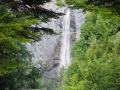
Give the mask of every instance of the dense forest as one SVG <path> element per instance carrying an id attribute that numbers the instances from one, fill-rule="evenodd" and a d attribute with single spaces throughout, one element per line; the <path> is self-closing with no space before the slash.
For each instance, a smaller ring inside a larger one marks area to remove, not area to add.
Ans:
<path id="1" fill-rule="evenodd" d="M 40 79 L 43 73 L 46 69 L 46 65 L 42 64 L 42 62 L 38 63 L 33 63 L 31 60 L 33 56 L 33 54 L 29 51 L 27 49 L 25 45 L 27 43 L 35 42 L 41 39 L 41 36 L 45 34 L 55 34 L 55 32 L 51 29 L 43 27 L 39 27 L 37 26 L 38 22 L 46 22 L 50 21 L 51 18 L 59 18 L 60 15 L 62 15 L 62 13 L 56 13 L 51 10 L 48 10 L 42 7 L 45 3 L 50 2 L 50 0 L 0 0 L 0 90 L 17 90 L 17 89 L 22 87 L 25 88 L 44 88 L 45 86 L 43 81 L 41 80 L 40 82 Z M 49 87 L 53 85 L 49 85 L 48 85 Z M 50 84 L 49 81 L 47 82 Z"/>
<path id="2" fill-rule="evenodd" d="M 120 88 L 120 31 L 120 27 L 119 29 L 120 21 L 119 23 L 120 17 L 120 6 L 120 1 L 118 0 L 113 1 L 103 0 L 105 1 L 97 0 L 66 0 L 66 1 L 69 5 L 73 5 L 73 7 L 78 8 L 83 8 L 86 13 L 85 21 L 83 25 L 81 26 L 80 31 L 81 31 L 80 38 L 79 40 L 75 42 L 72 48 L 71 54 L 72 62 L 71 64 L 66 71 L 63 79 L 59 86 L 58 90 L 119 90 Z"/>
<path id="3" fill-rule="evenodd" d="M 58 86 L 55 90 L 120 90 L 120 31 L 120 0 L 110 1 L 112 0 L 102 0 L 104 1 L 98 0 L 66 0 L 66 3 L 69 7 L 77 9 L 82 8 L 86 15 L 84 24 L 81 26 L 80 31 L 81 32 L 79 40 L 76 41 L 72 47 L 71 53 L 71 57 L 72 61 L 70 65 L 67 69 L 61 68 L 61 75 Z M 26 49 L 25 43 L 34 42 L 40 40 L 43 34 L 55 34 L 55 32 L 51 29 L 43 27 L 37 27 L 37 22 L 48 22 L 52 18 L 57 18 L 64 14 L 60 13 L 56 13 L 51 10 L 47 10 L 41 6 L 52 0 L 0 0 L 0 90 L 16 90 L 21 87 L 28 88 L 39 88 L 42 90 L 51 90 L 54 86 L 51 81 L 44 82 L 44 80 L 40 79 L 43 73 L 46 69 L 46 65 L 41 62 L 34 65 L 30 59 L 34 56 L 31 52 Z"/>

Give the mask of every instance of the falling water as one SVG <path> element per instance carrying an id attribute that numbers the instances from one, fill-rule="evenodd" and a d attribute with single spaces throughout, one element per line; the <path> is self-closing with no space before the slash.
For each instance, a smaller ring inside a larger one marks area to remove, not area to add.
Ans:
<path id="1" fill-rule="evenodd" d="M 60 67 L 62 67 L 67 68 L 70 63 L 70 10 L 68 9 L 65 16 L 64 16 L 62 24 L 62 31 L 63 29 L 62 34 L 62 42 L 61 46 L 60 59 L 61 59 L 60 63 Z"/>

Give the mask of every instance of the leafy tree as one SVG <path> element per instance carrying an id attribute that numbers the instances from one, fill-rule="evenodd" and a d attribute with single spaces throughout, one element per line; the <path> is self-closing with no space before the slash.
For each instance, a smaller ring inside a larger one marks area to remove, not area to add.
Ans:
<path id="1" fill-rule="evenodd" d="M 103 16 L 94 14 L 95 13 L 88 13 L 90 14 L 86 15 L 85 19 L 85 23 L 81 26 L 81 30 L 80 28 L 82 34 L 80 36 L 80 40 L 76 41 L 72 48 L 72 53 L 71 53 L 73 60 L 83 60 L 87 49 L 89 48 L 91 41 L 93 41 L 94 38 L 96 38 L 98 43 L 103 43 L 103 41 L 106 42 L 104 38 L 113 35 L 110 33 L 114 33 L 115 35 L 114 31 L 117 31 L 119 24 L 119 22 L 114 21 L 116 20 L 110 19 L 112 20 L 106 19 L 104 19 L 104 14 Z"/>
<path id="2" fill-rule="evenodd" d="M 55 85 L 51 79 L 44 78 L 40 78 L 42 79 L 38 82 L 40 83 L 39 89 L 44 90 L 54 90 L 55 86 Z"/>
<path id="3" fill-rule="evenodd" d="M 118 50 L 119 44 L 117 43 L 120 43 L 116 38 L 120 38 L 119 37 L 120 32 L 115 39 L 115 41 L 117 40 L 117 41 L 118 42 L 113 44 L 113 38 L 109 39 L 109 41 L 108 42 L 103 44 L 97 43 L 97 40 L 94 40 L 91 44 L 89 48 L 86 52 L 85 55 L 85 59 L 81 61 L 77 60 L 74 60 L 67 70 L 63 82 L 62 86 L 60 90 L 119 90 L 120 88 L 119 84 L 120 85 L 119 81 L 120 77 L 120 65 L 119 67 L 120 62 L 119 49 Z M 97 53 L 99 52 L 100 54 Z M 99 58 L 98 56 L 99 54 Z"/>
<path id="4" fill-rule="evenodd" d="M 22 48 L 17 44 L 29 42 L 36 41 L 40 40 L 41 36 L 42 35 L 46 33 L 51 34 L 53 34 L 54 33 L 52 29 L 50 29 L 43 27 L 38 26 L 38 21 L 41 22 L 47 22 L 51 19 L 49 18 L 58 18 L 60 14 L 61 16 L 62 14 L 60 13 L 56 13 L 51 10 L 48 10 L 42 7 L 45 3 L 50 2 L 50 0 L 0 0 L 0 37 L 0 76 L 6 74 L 6 73 L 14 71 L 17 67 L 21 66 L 21 63 L 16 61 L 19 57 L 19 55 L 17 56 L 16 52 L 19 52 Z"/>
<path id="5" fill-rule="evenodd" d="M 66 5 L 61 1 L 63 0 L 57 0 L 56 2 L 56 6 L 57 5 L 61 7 Z"/>
<path id="6" fill-rule="evenodd" d="M 63 82 L 59 88 L 57 89 L 60 90 L 119 90 L 120 88 L 120 82 L 119 84 L 120 76 L 120 65 L 119 67 L 120 59 L 120 40 L 117 39 L 120 39 L 120 31 L 119 27 L 120 23 L 119 24 L 120 16 L 119 18 L 120 13 L 119 8 L 120 1 L 119 0 L 111 1 L 106 0 L 102 1 L 98 0 L 66 0 L 67 4 L 73 5 L 75 7 L 80 8 L 80 7 L 84 8 L 84 10 L 92 11 L 94 13 L 88 13 L 85 19 L 85 23 L 82 25 L 81 29 L 81 33 L 80 40 L 76 41 L 72 49 L 72 62 L 70 66 L 68 68 L 64 77 Z"/>
<path id="7" fill-rule="evenodd" d="M 98 0 L 66 0 L 67 3 L 71 5 L 71 4 L 78 8 L 84 8 L 84 10 L 86 10 L 93 11 L 98 13 L 110 15 L 114 16 L 114 15 L 119 17 L 120 13 L 120 6 L 119 8 L 120 4 L 120 1 L 118 0 L 113 1 L 109 0 L 102 0 L 104 1 Z"/>
<path id="8" fill-rule="evenodd" d="M 120 77 L 120 65 L 119 67 L 120 61 L 120 55 L 119 57 L 120 51 L 119 52 L 120 48 L 120 34 L 119 32 L 112 34 L 110 33 L 112 33 L 118 29 L 119 23 L 112 19 L 107 19 L 105 18 L 101 15 L 97 15 L 93 13 L 89 13 L 86 17 L 85 19 L 85 23 L 82 25 L 81 30 L 81 36 L 80 40 L 75 43 L 72 49 L 72 62 L 70 66 L 68 68 L 66 72 L 63 80 L 58 90 L 119 90 L 120 88 L 120 81 L 119 83 Z"/>
<path id="9" fill-rule="evenodd" d="M 40 86 L 40 79 L 42 76 L 42 75 L 46 69 L 46 65 L 42 64 L 42 62 L 35 64 L 32 63 L 31 58 L 33 55 L 28 51 L 24 45 L 21 45 L 22 49 L 21 51 L 15 53 L 20 56 L 18 57 L 20 58 L 16 59 L 16 62 L 19 62 L 23 65 L 18 67 L 17 68 L 13 73 L 13 70 L 10 74 L 10 72 L 2 76 L 0 76 L 0 87 L 1 85 L 0 89 L 2 90 L 5 90 L 5 88 L 9 88 L 9 90 L 17 90 L 17 89 L 22 87 L 27 88 L 39 88 Z"/>

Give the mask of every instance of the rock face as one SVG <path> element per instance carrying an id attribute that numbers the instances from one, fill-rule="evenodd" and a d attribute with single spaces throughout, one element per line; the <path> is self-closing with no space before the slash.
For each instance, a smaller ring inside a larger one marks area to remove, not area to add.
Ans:
<path id="1" fill-rule="evenodd" d="M 28 49 L 28 50 L 32 51 L 34 55 L 33 60 L 33 62 L 37 62 L 41 60 L 43 63 L 47 64 L 47 70 L 44 74 L 43 76 L 47 78 L 51 78 L 52 79 L 56 82 L 57 82 L 57 74 L 59 70 L 58 65 L 59 67 L 60 57 L 61 42 L 62 38 L 61 36 L 62 28 L 62 24 L 63 16 L 60 17 L 60 18 L 56 20 L 57 19 L 52 19 L 52 22 L 44 23 L 41 24 L 42 26 L 53 29 L 56 33 L 60 34 L 59 35 L 55 35 L 49 36 L 51 35 L 45 35 L 43 36 L 41 41 L 33 43 L 33 44 L 28 43 L 27 45 Z M 80 26 L 83 22 L 84 18 L 84 14 L 80 12 L 82 12 L 82 10 L 71 10 L 70 19 L 70 29 L 71 33 L 70 38 L 71 47 L 72 45 L 76 39 L 76 32 L 78 33 L 77 35 L 77 39 L 80 34 L 79 33 L 79 28 Z M 65 11 L 66 7 L 61 8 L 55 5 L 56 0 L 51 0 L 53 1 L 49 3 L 44 6 L 45 7 L 51 9 L 56 12 L 63 12 L 64 14 L 64 9 Z"/>
<path id="2" fill-rule="evenodd" d="M 76 32 L 76 26 L 74 14 L 72 10 L 71 9 L 70 18 L 70 31 L 72 32 Z"/>

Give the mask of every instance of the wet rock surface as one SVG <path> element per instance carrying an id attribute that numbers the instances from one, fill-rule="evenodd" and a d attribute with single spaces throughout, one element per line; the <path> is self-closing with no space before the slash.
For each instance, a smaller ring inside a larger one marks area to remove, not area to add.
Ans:
<path id="1" fill-rule="evenodd" d="M 70 18 L 70 31 L 72 32 L 76 32 L 76 26 L 74 14 L 72 10 L 71 9 Z"/>
<path id="2" fill-rule="evenodd" d="M 32 60 L 34 61 L 32 62 L 39 62 L 40 60 L 47 65 L 47 69 L 43 76 L 43 77 L 52 79 L 53 81 L 57 83 L 57 74 L 59 70 L 60 58 L 60 53 L 62 37 L 61 36 L 62 30 L 62 26 L 63 16 L 62 16 L 58 19 L 52 19 L 52 22 L 45 23 L 41 23 L 42 26 L 53 29 L 57 34 L 58 32 L 58 35 L 54 35 L 50 36 L 51 35 L 45 35 L 43 36 L 41 41 L 36 42 L 32 44 L 28 43 L 27 46 L 29 51 L 30 50 L 34 55 L 34 56 Z M 76 39 L 76 37 L 79 38 L 80 32 L 79 30 L 80 26 L 83 22 L 84 18 L 84 14 L 83 14 L 81 9 L 77 10 L 71 10 L 70 19 L 70 32 L 71 30 L 70 39 L 70 43 L 71 47 L 72 45 Z M 61 8 L 55 5 L 55 1 L 57 0 L 51 0 L 53 1 L 49 3 L 44 6 L 45 7 L 53 10 L 54 11 L 59 12 L 63 12 L 64 14 L 64 9 L 65 11 L 66 7 Z M 76 35 L 77 32 L 77 37 Z"/>

